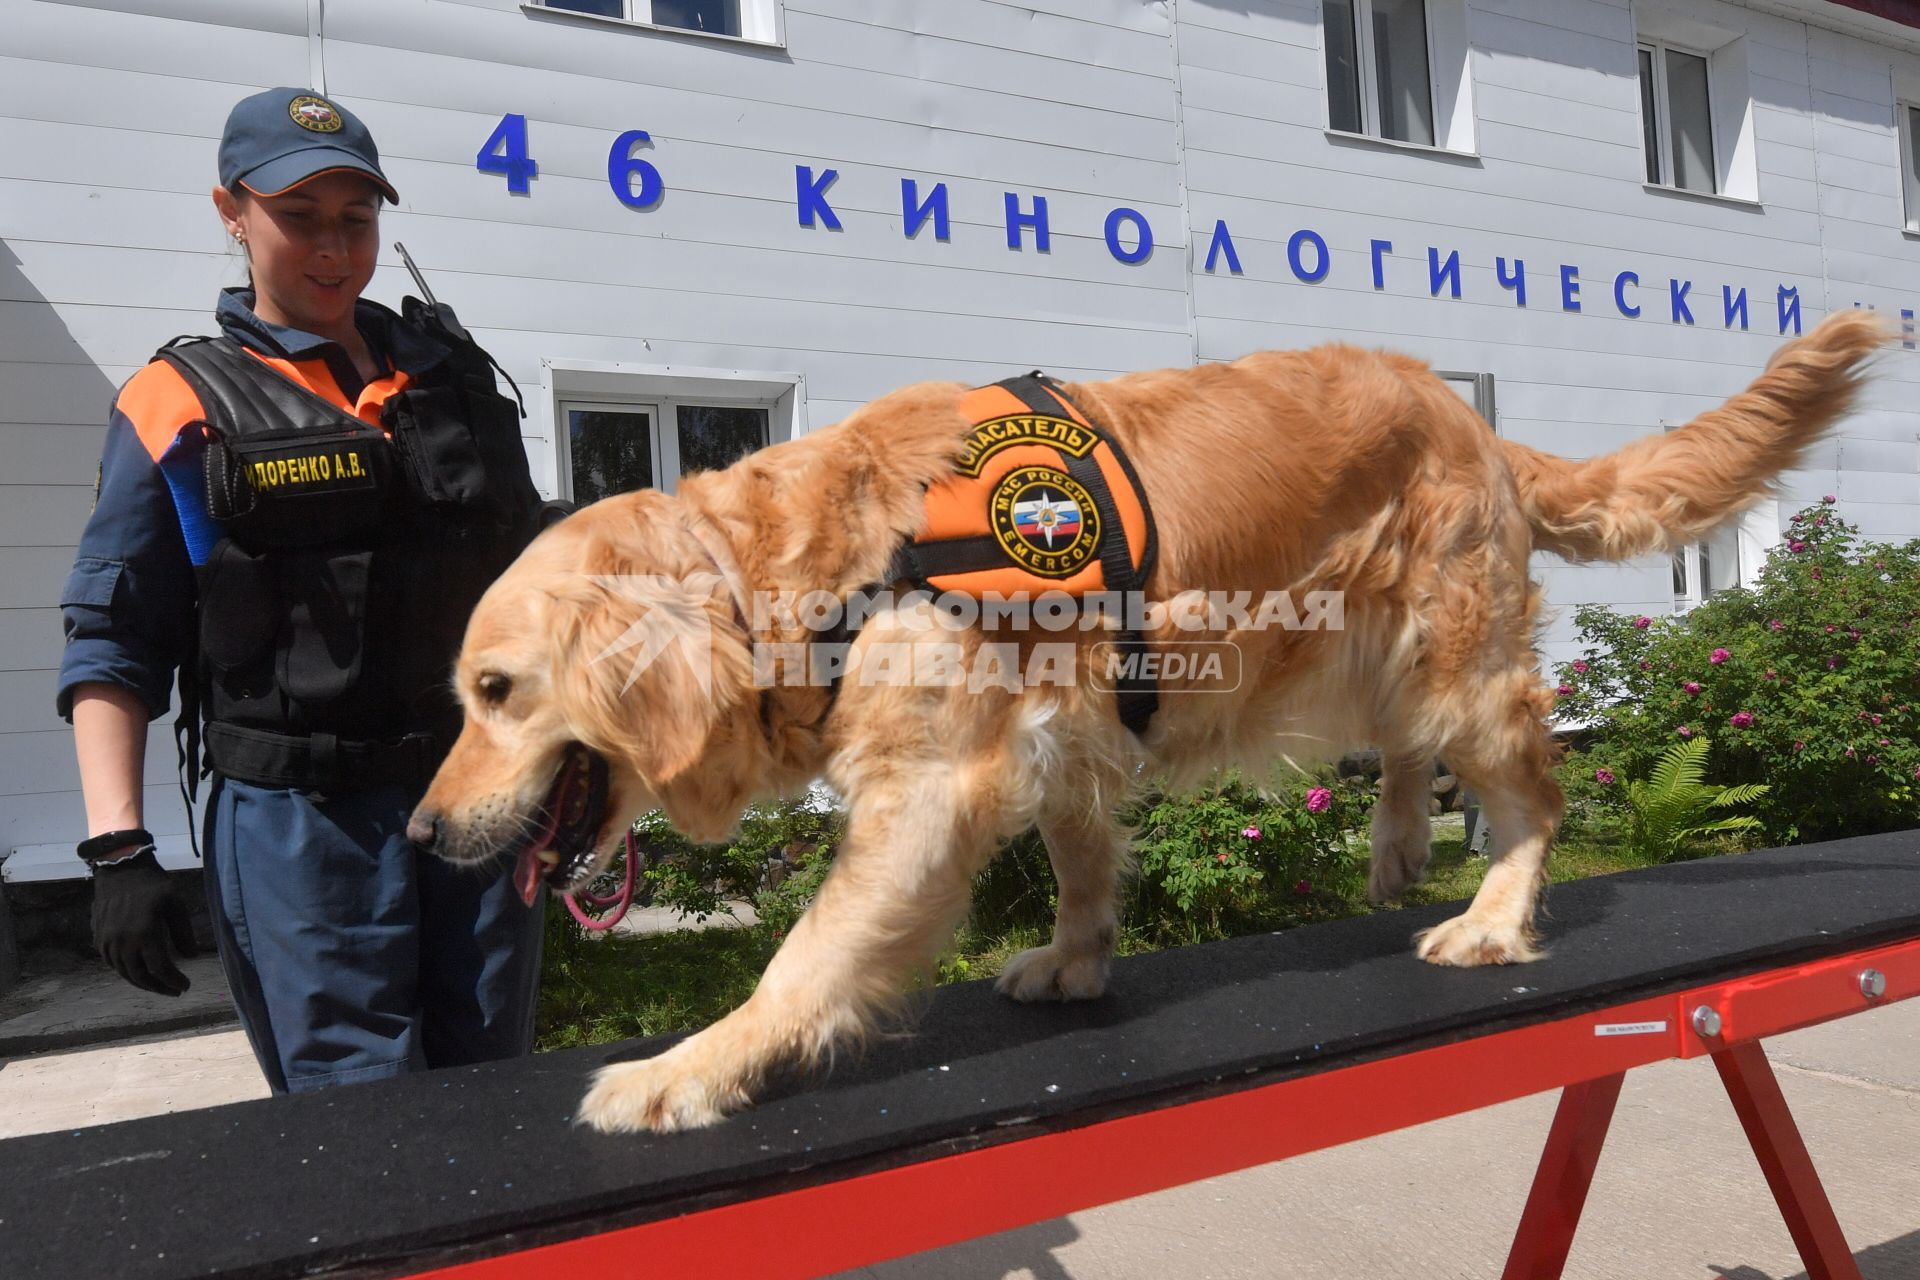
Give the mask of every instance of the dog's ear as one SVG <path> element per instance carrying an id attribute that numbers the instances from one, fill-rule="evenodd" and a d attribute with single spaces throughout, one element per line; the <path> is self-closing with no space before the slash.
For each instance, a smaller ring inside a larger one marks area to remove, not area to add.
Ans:
<path id="1" fill-rule="evenodd" d="M 747 639 L 733 622 L 733 607 L 726 582 L 703 561 L 652 554 L 641 560 L 621 540 L 596 533 L 584 546 L 581 571 L 568 582 L 553 584 L 555 637 L 553 683 L 571 730 L 589 747 L 623 761 L 656 788 L 670 781 L 700 760 L 716 730 L 752 693 L 751 657 Z"/>

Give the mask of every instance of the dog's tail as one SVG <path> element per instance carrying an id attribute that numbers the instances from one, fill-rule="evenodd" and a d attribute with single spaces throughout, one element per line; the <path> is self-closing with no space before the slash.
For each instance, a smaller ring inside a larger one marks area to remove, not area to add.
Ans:
<path id="1" fill-rule="evenodd" d="M 1576 463 L 1506 440 L 1502 444 L 1537 546 L 1576 560 L 1618 560 L 1694 541 L 1761 496 L 1849 407 L 1861 382 L 1863 362 L 1889 335 L 1871 312 L 1852 310 L 1832 314 L 1812 331 L 1778 349 L 1763 373 L 1744 391 L 1675 431 L 1641 439 L 1611 454 Z"/>

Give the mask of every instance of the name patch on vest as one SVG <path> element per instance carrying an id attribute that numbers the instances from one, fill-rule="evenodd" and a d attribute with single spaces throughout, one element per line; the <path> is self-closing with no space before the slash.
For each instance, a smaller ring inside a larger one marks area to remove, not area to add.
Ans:
<path id="1" fill-rule="evenodd" d="M 1042 444 L 1074 457 L 1087 457 L 1098 442 L 1093 432 L 1070 420 L 1042 415 L 1015 415 L 990 420 L 975 427 L 968 437 L 958 458 L 956 470 L 965 476 L 977 478 L 985 461 L 1000 450 L 1019 444 Z"/>
<path id="2" fill-rule="evenodd" d="M 373 488 L 378 482 L 367 443 L 337 442 L 324 446 L 292 446 L 268 456 L 250 450 L 243 463 L 245 475 L 255 493 L 320 493 Z"/>
<path id="3" fill-rule="evenodd" d="M 1092 495 L 1066 472 L 1047 466 L 1029 466 L 1012 469 L 994 488 L 989 506 L 994 536 L 1007 554 L 1025 570 L 1043 577 L 1066 578 L 1077 572 L 1096 556 L 1101 540 L 1100 518 Z"/>

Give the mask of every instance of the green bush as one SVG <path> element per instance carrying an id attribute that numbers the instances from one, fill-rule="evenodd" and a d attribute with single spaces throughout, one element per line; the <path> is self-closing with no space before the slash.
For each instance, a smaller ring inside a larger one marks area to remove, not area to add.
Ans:
<path id="1" fill-rule="evenodd" d="M 1188 796 L 1148 793 L 1120 817 L 1136 831 L 1137 871 L 1128 883 L 1123 926 L 1146 943 L 1165 945 L 1340 913 L 1366 880 L 1366 852 L 1360 839 L 1374 795 L 1363 779 L 1300 781 L 1278 790 L 1258 788 L 1231 771 L 1213 785 Z M 652 901 L 700 921 L 727 910 L 729 900 L 751 899 L 762 924 L 778 939 L 791 929 L 824 879 L 845 827 L 845 812 L 823 791 L 793 802 L 749 810 L 737 839 L 729 845 L 701 846 L 687 842 L 656 812 L 635 825 L 650 858 L 645 877 Z M 972 934 L 994 938 L 1050 932 L 1058 894 L 1043 840 L 1031 830 L 1013 840 L 974 880 L 971 903 Z M 785 877 L 769 884 L 768 868 L 775 859 L 785 863 Z"/>
<path id="2" fill-rule="evenodd" d="M 1683 616 L 1650 620 L 1591 605 L 1576 612 L 1585 656 L 1560 668 L 1561 715 L 1595 724 L 1600 737 L 1585 763 L 1618 777 L 1648 777 L 1669 746 L 1696 736 L 1712 737 L 1712 774 L 1731 784 L 1769 784 L 1756 809 L 1769 841 L 1781 843 L 1903 828 L 1920 820 L 1920 539 L 1899 545 L 1860 541 L 1857 531 L 1824 502 L 1794 515 L 1790 541 L 1771 555 L 1754 590 L 1724 590 Z"/>
<path id="3" fill-rule="evenodd" d="M 1356 840 L 1374 799 L 1370 786 L 1362 779 L 1295 784 L 1280 790 L 1261 789 L 1230 770 L 1211 786 L 1189 796 L 1149 796 L 1136 812 L 1138 868 L 1129 897 L 1127 924 L 1160 942 L 1191 941 L 1237 932 L 1256 921 L 1270 921 L 1277 915 L 1313 914 L 1314 906 L 1354 897 L 1367 878 L 1367 854 Z"/>
<path id="4" fill-rule="evenodd" d="M 700 922 L 728 910 L 729 901 L 752 900 L 759 911 L 761 897 L 771 895 L 766 908 L 779 914 L 781 900 L 801 891 L 809 898 L 828 860 L 844 834 L 845 814 L 829 792 L 815 789 L 798 798 L 747 809 L 735 840 L 727 844 L 699 845 L 684 839 L 658 810 L 645 815 L 635 825 L 636 836 L 647 852 L 646 888 L 649 900 Z M 790 889 L 774 870 L 779 863 L 797 883 Z M 809 876 L 804 874 L 815 862 L 822 866 Z"/>

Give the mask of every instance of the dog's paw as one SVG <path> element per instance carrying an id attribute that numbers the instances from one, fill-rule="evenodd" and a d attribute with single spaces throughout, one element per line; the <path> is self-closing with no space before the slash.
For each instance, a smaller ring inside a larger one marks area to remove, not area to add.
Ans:
<path id="1" fill-rule="evenodd" d="M 1469 914 L 1454 918 L 1416 935 L 1416 955 L 1432 963 L 1462 967 L 1529 962 L 1542 955 L 1526 929 L 1504 925 L 1488 926 L 1473 920 Z"/>
<path id="2" fill-rule="evenodd" d="M 1431 831 L 1426 823 L 1416 827 L 1390 833 L 1377 826 L 1373 834 L 1368 893 L 1370 901 L 1376 905 L 1382 905 L 1400 896 L 1423 878 L 1430 852 Z"/>
<path id="3" fill-rule="evenodd" d="M 996 990 L 1016 1000 L 1026 1002 L 1095 999 L 1104 993 L 1111 965 L 1111 953 L 1105 950 L 1069 952 L 1051 944 L 1022 951 L 1010 961 L 996 982 Z"/>
<path id="4" fill-rule="evenodd" d="M 708 1127 L 747 1102 L 737 1089 L 716 1089 L 712 1083 L 690 1070 L 681 1044 L 654 1059 L 612 1065 L 598 1072 L 578 1111 L 576 1121 L 603 1133 L 666 1132 Z"/>

